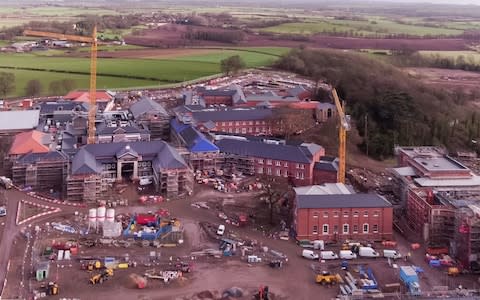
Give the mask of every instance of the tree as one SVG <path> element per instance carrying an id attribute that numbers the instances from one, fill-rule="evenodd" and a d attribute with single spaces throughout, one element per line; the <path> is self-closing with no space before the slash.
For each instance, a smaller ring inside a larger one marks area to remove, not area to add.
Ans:
<path id="1" fill-rule="evenodd" d="M 43 87 L 40 81 L 36 79 L 32 80 L 29 80 L 25 88 L 25 94 L 28 96 L 36 96 L 40 95 L 41 92 Z"/>
<path id="2" fill-rule="evenodd" d="M 274 212 L 275 208 L 281 200 L 287 200 L 286 196 L 289 190 L 288 178 L 280 177 L 264 176 L 260 178 L 260 182 L 263 186 L 263 191 L 259 196 L 261 200 L 264 200 L 268 207 L 269 211 L 269 221 L 271 225 L 274 225 Z"/>
<path id="3" fill-rule="evenodd" d="M 238 55 L 236 55 L 225 59 L 221 61 L 221 69 L 227 76 L 231 74 L 235 74 L 239 72 L 241 69 L 245 68 L 246 65 L 242 58 Z"/>
<path id="4" fill-rule="evenodd" d="M 49 89 L 50 93 L 55 95 L 59 95 L 61 94 L 63 89 L 62 86 L 61 81 L 51 81 L 49 85 Z"/>
<path id="5" fill-rule="evenodd" d="M 15 74 L 11 73 L 4 72 L 0 72 L 0 93 L 2 94 L 4 98 L 6 97 L 8 93 L 12 92 L 15 88 Z"/>
<path id="6" fill-rule="evenodd" d="M 280 136 L 288 140 L 292 135 L 300 133 L 305 130 L 311 128 L 315 123 L 313 112 L 310 110 L 298 109 L 294 109 L 287 107 L 280 107 L 274 109 L 272 118 L 268 121 L 273 135 Z"/>
<path id="7" fill-rule="evenodd" d="M 70 79 L 63 79 L 61 82 L 61 84 L 65 92 L 67 93 L 75 89 L 76 87 L 76 82 L 74 80 Z"/>

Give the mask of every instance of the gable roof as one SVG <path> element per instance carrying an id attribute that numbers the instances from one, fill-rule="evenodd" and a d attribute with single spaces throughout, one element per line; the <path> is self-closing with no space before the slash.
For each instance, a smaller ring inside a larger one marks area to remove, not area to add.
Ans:
<path id="1" fill-rule="evenodd" d="M 76 90 L 70 92 L 62 98 L 69 100 L 72 100 L 78 102 L 89 102 L 90 100 L 90 91 Z M 110 101 L 114 99 L 114 96 L 107 91 L 103 90 L 97 90 L 95 94 L 96 96 L 96 101 L 99 102 L 106 102 Z"/>
<path id="2" fill-rule="evenodd" d="M 321 195 L 344 194 L 354 194 L 355 192 L 352 186 L 341 183 L 325 183 L 321 185 L 316 185 L 297 187 L 294 188 L 296 195 Z"/>
<path id="3" fill-rule="evenodd" d="M 15 130 L 27 130 L 36 128 L 38 126 L 40 113 L 38 110 L 20 110 L 18 111 L 0 111 L 0 131 Z"/>
<path id="4" fill-rule="evenodd" d="M 296 200 L 296 205 L 298 209 L 307 208 L 378 208 L 391 207 L 392 205 L 384 198 L 376 194 L 338 194 L 336 195 L 297 195 Z"/>
<path id="5" fill-rule="evenodd" d="M 71 111 L 75 110 L 82 111 L 88 111 L 88 103 L 78 103 L 70 101 L 62 100 L 57 100 L 59 101 L 55 101 L 41 102 L 35 106 L 35 109 L 39 109 L 41 115 L 50 114 L 57 112 L 64 111 Z"/>
<path id="6" fill-rule="evenodd" d="M 171 122 L 172 128 L 181 138 L 190 152 L 208 152 L 217 151 L 220 149 L 216 145 L 211 142 L 200 132 L 191 126 L 182 124 L 176 119 L 173 119 Z"/>
<path id="7" fill-rule="evenodd" d="M 160 114 L 164 116 L 169 116 L 168 112 L 165 109 L 162 105 L 158 103 L 147 97 L 142 97 L 139 101 L 130 106 L 130 110 L 134 118 L 138 118 L 141 115 L 148 112 L 154 112 Z"/>
<path id="8" fill-rule="evenodd" d="M 59 151 L 55 150 L 56 151 L 52 151 L 43 153 L 30 153 L 23 155 L 16 160 L 16 163 L 32 164 L 37 162 L 40 161 L 44 162 L 45 161 L 65 161 L 65 163 L 68 159 L 67 155 Z"/>
<path id="9" fill-rule="evenodd" d="M 101 162 L 115 162 L 119 153 L 123 154 L 127 152 L 137 153 L 145 160 L 154 160 L 154 166 L 158 168 L 188 168 L 187 164 L 174 148 L 163 141 L 141 141 L 137 142 L 125 142 L 98 144 L 89 144 L 82 147 L 75 155 L 72 161 L 72 174 L 89 174 L 101 172 Z"/>
<path id="10" fill-rule="evenodd" d="M 256 157 L 284 161 L 290 161 L 308 164 L 312 162 L 310 154 L 309 156 L 310 151 L 303 144 L 299 146 L 291 145 L 266 143 L 259 141 L 254 141 L 233 139 L 225 138 L 227 139 L 222 139 L 216 142 L 216 144 L 219 148 L 221 152 L 225 153 Z M 321 146 L 316 145 L 321 149 Z"/>
<path id="11" fill-rule="evenodd" d="M 16 135 L 12 144 L 9 151 L 9 155 L 17 155 L 29 153 L 45 153 L 49 151 L 49 146 L 51 139 L 51 135 L 35 130 L 24 132 Z"/>

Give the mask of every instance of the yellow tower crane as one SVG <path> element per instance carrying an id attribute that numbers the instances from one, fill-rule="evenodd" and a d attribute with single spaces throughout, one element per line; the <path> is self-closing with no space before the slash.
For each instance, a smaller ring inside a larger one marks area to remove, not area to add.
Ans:
<path id="1" fill-rule="evenodd" d="M 89 103 L 90 106 L 88 116 L 88 138 L 87 140 L 88 144 L 93 144 L 95 141 L 95 128 L 96 106 L 96 78 L 97 70 L 97 31 L 95 25 L 91 36 L 87 36 L 67 35 L 63 34 L 39 31 L 29 30 L 25 30 L 23 35 L 31 36 L 53 38 L 53 39 L 74 41 L 79 42 L 92 44 L 91 45 L 90 78 Z"/>
<path id="2" fill-rule="evenodd" d="M 332 94 L 334 99 L 338 114 L 340 122 L 339 131 L 339 165 L 337 177 L 337 183 L 345 183 L 346 165 L 346 132 L 350 130 L 350 125 L 348 117 L 345 114 L 344 110 L 337 94 L 336 89 L 332 88 Z"/>

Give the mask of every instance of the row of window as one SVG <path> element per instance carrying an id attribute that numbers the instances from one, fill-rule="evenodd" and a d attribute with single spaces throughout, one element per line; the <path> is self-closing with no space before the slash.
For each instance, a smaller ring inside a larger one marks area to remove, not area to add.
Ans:
<path id="1" fill-rule="evenodd" d="M 280 167 L 282 166 L 282 162 L 281 161 L 272 161 L 271 159 L 269 159 L 265 160 L 265 162 L 268 165 L 272 165 L 273 162 L 276 164 L 274 165 Z M 297 162 L 296 167 L 298 169 L 305 169 L 305 165 L 303 164 L 298 164 Z M 264 164 L 264 159 L 259 159 L 256 161 L 260 164 Z M 284 167 L 288 167 L 288 162 L 284 162 L 283 165 Z"/>
<path id="2" fill-rule="evenodd" d="M 254 125 L 254 124 L 258 125 L 262 124 L 262 125 L 266 124 L 266 121 L 234 121 L 236 122 L 231 121 L 229 122 L 221 122 L 221 125 L 224 126 L 233 126 L 234 124 L 237 125 Z"/>
<path id="3" fill-rule="evenodd" d="M 329 228 L 329 224 L 323 224 L 322 229 L 322 235 L 326 235 L 330 234 Z M 349 234 L 350 232 L 350 225 L 348 224 L 344 224 L 342 230 L 343 228 L 342 233 L 345 234 Z M 369 233 L 369 225 L 370 224 L 366 223 L 362 225 L 363 233 L 365 234 Z M 374 224 L 373 226 L 372 224 L 372 232 L 374 233 L 378 233 L 378 224 Z M 353 234 L 358 233 L 359 233 L 358 228 L 359 230 L 358 225 L 353 225 L 353 228 L 352 232 Z M 318 234 L 318 226 L 314 224 L 312 232 L 314 234 Z M 331 233 L 335 234 L 338 233 L 338 225 L 334 225 L 333 228 L 333 232 Z"/>
<path id="4" fill-rule="evenodd" d="M 275 169 L 275 173 L 273 175 L 272 170 L 272 168 L 266 168 L 260 167 L 256 170 L 258 174 L 262 174 L 279 176 L 288 177 L 289 175 L 289 173 L 286 169 L 283 173 L 281 169 Z M 295 178 L 298 179 L 305 179 L 305 174 L 302 172 L 296 172 L 295 174 Z"/>
<path id="5" fill-rule="evenodd" d="M 260 132 L 264 133 L 268 130 L 267 129 L 266 127 L 256 127 L 255 130 L 251 127 L 247 127 L 249 128 L 234 128 L 236 129 L 228 128 L 229 129 L 224 128 L 220 128 L 221 131 L 223 131 L 231 133 L 241 133 L 243 134 L 256 132 L 254 133 L 260 133 Z"/>
<path id="6" fill-rule="evenodd" d="M 324 211 L 323 213 L 323 217 L 326 218 L 330 217 L 329 216 L 329 212 L 328 211 Z M 353 211 L 352 216 L 354 217 L 358 217 L 359 215 L 359 211 Z M 339 217 L 339 213 L 338 211 L 334 211 L 333 213 L 333 217 Z M 349 213 L 348 211 L 344 211 L 343 213 L 343 217 L 349 217 Z M 379 211 L 373 211 L 373 215 L 374 217 L 378 217 L 379 215 Z M 369 212 L 367 211 L 363 211 L 363 215 L 364 217 L 368 217 L 369 216 Z M 318 212 L 313 212 L 313 218 L 318 218 L 319 215 Z"/>

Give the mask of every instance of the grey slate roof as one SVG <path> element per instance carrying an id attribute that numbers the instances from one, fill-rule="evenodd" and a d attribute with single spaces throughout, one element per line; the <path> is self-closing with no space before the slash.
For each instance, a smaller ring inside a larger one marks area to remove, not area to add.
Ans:
<path id="1" fill-rule="evenodd" d="M 57 111 L 72 111 L 76 109 L 80 111 L 88 111 L 88 103 L 81 103 L 75 102 L 68 100 L 61 100 L 57 101 L 41 102 L 39 104 L 35 106 L 35 109 L 39 109 L 41 115 L 50 114 L 51 114 Z"/>
<path id="2" fill-rule="evenodd" d="M 19 130 L 25 130 L 37 128 L 39 124 L 39 120 L 40 112 L 39 110 L 23 110 L 19 111 L 0 111 L 0 131 Z"/>
<path id="3" fill-rule="evenodd" d="M 122 127 L 108 127 L 105 123 L 101 123 L 96 125 L 96 134 L 99 135 L 111 135 L 116 133 L 116 131 L 120 131 L 123 130 L 126 134 L 137 133 L 148 133 L 148 130 L 139 127 L 133 124 Z"/>
<path id="4" fill-rule="evenodd" d="M 118 153 L 124 153 L 126 149 L 126 146 L 129 146 L 131 151 L 143 157 L 144 160 L 152 159 L 154 162 L 154 166 L 160 169 L 167 168 L 188 168 L 187 164 L 177 151 L 165 142 L 163 141 L 154 141 L 146 142 L 143 141 L 139 142 L 126 142 L 99 144 L 88 144 L 81 148 L 74 157 L 72 161 L 72 174 L 88 174 L 97 173 L 101 171 L 97 166 L 102 162 L 115 162 Z"/>
<path id="5" fill-rule="evenodd" d="M 296 203 L 298 209 L 305 208 L 376 208 L 391 207 L 392 205 L 384 198 L 376 194 L 346 194 L 344 195 L 297 195 L 296 199 Z"/>
<path id="6" fill-rule="evenodd" d="M 254 141 L 231 139 L 222 139 L 216 142 L 216 144 L 222 153 L 234 154 L 276 160 L 289 161 L 308 164 L 313 160 L 309 154 L 309 150 L 302 145 L 298 146 L 279 144 L 270 144 L 258 141 Z"/>
<path id="7" fill-rule="evenodd" d="M 333 162 L 328 162 L 322 161 L 320 162 L 316 162 L 314 166 L 314 169 L 319 170 L 335 172 L 339 169 L 338 168 L 337 164 Z"/>
<path id="8" fill-rule="evenodd" d="M 168 114 L 164 107 L 160 104 L 147 97 L 143 97 L 141 100 L 135 103 L 130 107 L 130 111 L 131 111 L 134 118 L 138 118 L 141 115 L 148 112 L 155 112 L 162 115 L 167 116 L 168 116 Z"/>
<path id="9" fill-rule="evenodd" d="M 67 156 L 61 152 L 57 151 L 49 151 L 51 152 L 41 153 L 30 153 L 23 155 L 15 161 L 19 163 L 26 163 L 31 164 L 35 163 L 39 161 L 56 161 L 61 160 L 65 161 L 69 159 L 68 158 Z"/>

